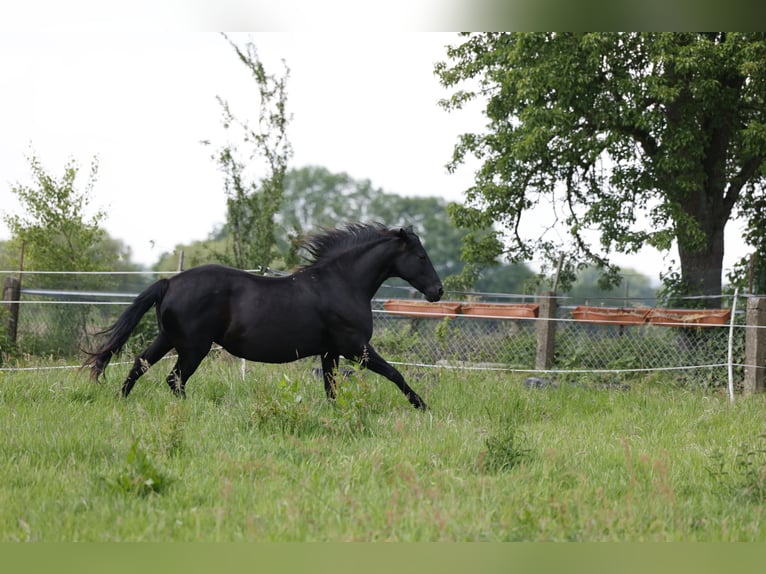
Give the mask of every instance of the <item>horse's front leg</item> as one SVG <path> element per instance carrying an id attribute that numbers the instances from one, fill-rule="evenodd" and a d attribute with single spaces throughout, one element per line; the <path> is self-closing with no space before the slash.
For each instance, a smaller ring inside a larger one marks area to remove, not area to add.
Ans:
<path id="1" fill-rule="evenodd" d="M 332 400 L 336 398 L 336 376 L 339 358 L 339 354 L 327 353 L 321 356 L 321 360 L 325 390 L 327 398 Z"/>
<path id="2" fill-rule="evenodd" d="M 406 382 L 401 373 L 381 357 L 368 343 L 364 347 L 362 355 L 359 359 L 360 363 L 368 368 L 372 371 L 385 377 L 394 382 L 413 406 L 424 411 L 428 408 L 426 404 L 423 400 Z"/>

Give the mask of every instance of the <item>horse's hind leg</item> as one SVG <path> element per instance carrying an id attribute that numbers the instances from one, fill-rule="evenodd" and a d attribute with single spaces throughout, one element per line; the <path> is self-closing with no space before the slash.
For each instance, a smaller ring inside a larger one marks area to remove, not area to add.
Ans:
<path id="1" fill-rule="evenodd" d="M 173 393 L 178 396 L 185 397 L 185 387 L 186 383 L 196 370 L 201 362 L 209 352 L 211 344 L 194 348 L 187 348 L 182 350 L 178 349 L 178 360 L 173 368 L 167 377 L 166 381 Z"/>
<path id="2" fill-rule="evenodd" d="M 185 397 L 185 393 L 184 386 L 182 383 L 181 375 L 179 365 L 180 361 L 177 361 L 175 365 L 171 371 L 167 376 L 166 381 L 172 392 L 176 395 Z"/>
<path id="3" fill-rule="evenodd" d="M 123 397 L 127 397 L 132 389 L 136 381 L 155 363 L 171 350 L 172 346 L 164 335 L 161 333 L 144 352 L 136 358 L 133 366 L 122 386 L 121 393 Z"/>

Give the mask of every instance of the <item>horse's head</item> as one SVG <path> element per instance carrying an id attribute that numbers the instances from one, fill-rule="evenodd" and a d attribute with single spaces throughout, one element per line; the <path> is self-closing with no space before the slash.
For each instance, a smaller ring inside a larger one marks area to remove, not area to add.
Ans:
<path id="1" fill-rule="evenodd" d="M 419 238 L 414 232 L 411 226 L 399 230 L 399 236 L 402 246 L 394 262 L 393 275 L 405 280 L 425 295 L 426 299 L 431 302 L 439 301 L 444 292 L 442 284 Z"/>

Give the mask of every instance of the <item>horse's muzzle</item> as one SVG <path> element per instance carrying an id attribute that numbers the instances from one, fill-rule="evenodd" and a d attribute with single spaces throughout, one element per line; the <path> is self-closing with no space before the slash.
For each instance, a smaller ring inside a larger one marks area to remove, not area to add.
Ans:
<path id="1" fill-rule="evenodd" d="M 442 285 L 437 285 L 439 286 L 435 288 L 429 289 L 425 292 L 425 296 L 428 302 L 435 302 L 440 300 L 444 292 Z"/>

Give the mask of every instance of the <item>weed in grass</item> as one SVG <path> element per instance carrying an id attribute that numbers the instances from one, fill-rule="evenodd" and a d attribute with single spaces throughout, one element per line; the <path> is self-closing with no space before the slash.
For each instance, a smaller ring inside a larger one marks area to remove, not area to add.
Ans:
<path id="1" fill-rule="evenodd" d="M 121 469 L 113 479 L 104 479 L 105 484 L 113 490 L 120 493 L 141 496 L 146 496 L 162 493 L 170 483 L 170 479 L 156 468 L 140 445 L 140 441 L 137 437 L 133 442 L 128 453 L 125 466 Z"/>
<path id="2" fill-rule="evenodd" d="M 485 439 L 485 449 L 479 454 L 479 465 L 486 473 L 497 473 L 509 471 L 530 458 L 532 450 L 526 446 L 526 436 L 511 420 L 492 433 Z"/>
<path id="3" fill-rule="evenodd" d="M 324 396 L 316 397 L 312 400 L 306 400 L 301 379 L 293 379 L 284 374 L 278 382 L 272 396 L 259 398 L 252 411 L 252 422 L 258 430 L 275 432 L 284 436 L 300 436 L 309 437 L 328 433 L 334 436 L 352 436 L 369 435 L 372 423 L 373 402 L 372 391 L 363 371 L 356 370 L 336 377 L 336 399 L 328 403 Z"/>
<path id="4" fill-rule="evenodd" d="M 748 447 L 743 445 L 736 454 L 732 462 L 719 450 L 714 451 L 711 457 L 713 464 L 707 470 L 725 493 L 741 497 L 746 500 L 752 501 L 760 504 L 766 502 L 766 443 L 758 447 Z M 766 432 L 757 437 L 762 441 L 766 441 Z"/>
<path id="5" fill-rule="evenodd" d="M 89 405 L 95 401 L 98 395 L 98 389 L 93 386 L 87 387 L 79 387 L 74 389 L 68 393 L 68 400 L 74 404 Z"/>
<path id="6" fill-rule="evenodd" d="M 766 502 L 766 448 L 762 447 L 749 449 L 739 454 L 737 458 L 736 466 L 738 474 L 740 478 L 739 482 L 742 493 L 747 497 L 759 503 Z M 766 439 L 766 434 L 762 434 L 758 437 L 763 440 Z"/>
<path id="7" fill-rule="evenodd" d="M 262 431 L 271 431 L 283 435 L 302 435 L 309 434 L 315 430 L 315 425 L 312 425 L 311 408 L 308 402 L 304 401 L 299 380 L 283 375 L 278 382 L 271 397 L 260 397 L 254 405 L 251 415 L 255 428 Z"/>
<path id="8" fill-rule="evenodd" d="M 347 376 L 337 377 L 336 396 L 331 422 L 335 433 L 348 434 L 352 436 L 369 434 L 371 427 L 371 414 L 374 408 L 371 402 L 372 390 L 363 371 L 359 369 Z"/>
<path id="9" fill-rule="evenodd" d="M 166 454 L 173 456 L 180 455 L 184 443 L 185 425 L 188 414 L 188 408 L 185 404 L 175 403 L 171 403 L 166 410 L 167 415 L 164 436 L 164 447 Z"/>

